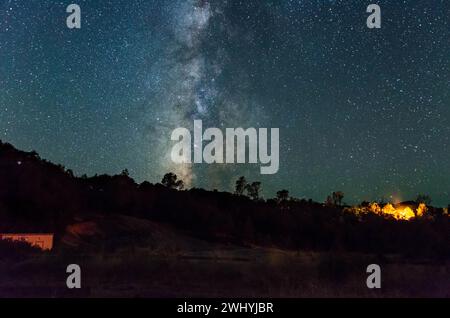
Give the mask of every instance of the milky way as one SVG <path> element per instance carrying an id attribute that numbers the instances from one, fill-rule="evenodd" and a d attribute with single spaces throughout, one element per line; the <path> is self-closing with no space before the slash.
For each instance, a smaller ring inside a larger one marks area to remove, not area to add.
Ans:
<path id="1" fill-rule="evenodd" d="M 255 104 L 251 110 L 247 105 L 249 97 L 244 90 L 230 92 L 220 84 L 228 56 L 226 50 L 216 43 L 216 38 L 233 37 L 227 20 L 223 13 L 222 2 L 216 2 L 214 6 L 207 1 L 190 0 L 184 2 L 174 10 L 170 23 L 174 35 L 167 49 L 166 58 L 162 64 L 164 74 L 160 80 L 163 88 L 162 93 L 158 98 L 152 100 L 150 107 L 157 107 L 157 110 L 151 109 L 150 125 L 155 128 L 160 137 L 156 146 L 157 153 L 166 153 L 162 159 L 160 170 L 165 171 L 173 171 L 184 180 L 187 186 L 192 186 L 197 175 L 203 173 L 191 164 L 180 165 L 172 163 L 170 159 L 171 147 L 173 143 L 168 137 L 173 129 L 180 127 L 192 128 L 194 119 L 202 119 L 212 127 L 251 127 L 255 117 L 261 118 L 262 110 Z M 204 173 L 206 169 L 210 180 L 218 180 L 214 183 L 218 186 L 223 186 L 220 173 L 231 170 L 233 166 L 223 166 L 201 167 Z M 158 115 L 155 124 L 153 116 L 156 112 Z M 201 148 L 202 144 L 192 146 Z M 241 81 L 240 85 L 244 87 L 245 83 Z M 227 177 L 225 184 L 230 183 Z"/>
<path id="2" fill-rule="evenodd" d="M 333 191 L 342 190 L 347 203 L 378 199 L 397 200 L 413 199 L 418 193 L 429 194 L 437 206 L 450 203 L 450 162 L 449 158 L 450 134 L 450 2 L 445 0 L 415 1 L 378 1 L 382 10 L 382 29 L 370 30 L 366 25 L 368 2 L 357 0 L 216 1 L 172 0 L 61 1 L 45 0 L 35 1 L 1 0 L 0 6 L 0 138 L 24 150 L 36 150 L 46 159 L 63 164 L 78 174 L 120 173 L 126 167 L 137 181 L 159 182 L 166 171 L 175 171 L 189 186 L 232 191 L 235 180 L 242 174 L 252 181 L 262 181 L 263 196 L 271 197 L 280 189 L 288 189 L 292 195 L 322 201 Z M 182 167 L 171 164 L 168 156 L 171 150 L 170 133 L 177 127 L 192 128 L 194 119 L 201 119 L 205 127 L 251 127 L 280 128 L 280 170 L 275 176 L 260 176 L 259 165 L 189 165 Z M 66 6 L 78 2 L 82 11 L 82 29 L 73 31 L 66 27 Z"/>

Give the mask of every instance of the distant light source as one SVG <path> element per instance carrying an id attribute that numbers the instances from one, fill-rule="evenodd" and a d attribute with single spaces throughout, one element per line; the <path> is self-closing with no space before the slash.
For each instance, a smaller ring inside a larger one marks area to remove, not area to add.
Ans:
<path id="1" fill-rule="evenodd" d="M 383 206 L 375 202 L 370 204 L 367 206 L 356 206 L 344 209 L 345 211 L 353 213 L 357 215 L 362 215 L 370 213 L 386 217 L 391 217 L 397 220 L 410 220 L 416 218 L 424 217 L 428 211 L 428 207 L 423 203 L 418 204 L 417 207 L 411 205 L 405 204 L 398 204 L 394 205 L 390 203 L 386 204 Z"/>
<path id="2" fill-rule="evenodd" d="M 35 234 L 31 233 L 21 234 L 0 234 L 0 240 L 9 240 L 15 242 L 24 242 L 29 244 L 32 246 L 37 247 L 43 250 L 51 250 L 53 247 L 53 234 Z"/>

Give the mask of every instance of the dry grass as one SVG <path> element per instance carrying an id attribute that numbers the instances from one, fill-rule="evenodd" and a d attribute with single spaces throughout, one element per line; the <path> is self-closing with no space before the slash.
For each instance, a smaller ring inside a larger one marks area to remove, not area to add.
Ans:
<path id="1" fill-rule="evenodd" d="M 22 261 L 0 261 L 0 296 L 51 297 L 76 297 L 80 296 L 99 297 L 287 297 L 291 298 L 306 297 L 450 297 L 450 264 L 433 264 L 404 262 L 391 257 L 385 258 L 382 264 L 382 290 L 368 290 L 365 284 L 367 275 L 365 271 L 367 265 L 377 261 L 373 256 L 360 254 L 316 253 L 284 251 L 274 249 L 246 248 L 212 246 L 208 249 L 193 251 L 162 252 L 153 249 L 137 248 L 109 253 L 86 255 L 48 255 Z M 76 292 L 65 289 L 65 266 L 70 263 L 78 263 L 82 268 L 83 290 Z"/>

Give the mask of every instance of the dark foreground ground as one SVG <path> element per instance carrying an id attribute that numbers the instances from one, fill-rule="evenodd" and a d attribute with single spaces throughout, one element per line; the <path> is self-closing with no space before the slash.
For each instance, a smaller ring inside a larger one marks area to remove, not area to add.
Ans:
<path id="1" fill-rule="evenodd" d="M 379 258 L 368 255 L 329 253 L 314 253 L 252 248 L 242 248 L 219 246 L 213 248 L 209 246 L 207 250 L 164 251 L 142 248 L 90 255 L 38 255 L 22 260 L 0 260 L 0 297 L 287 297 L 291 298 L 304 297 L 450 297 L 450 267 L 448 263 L 430 264 L 425 261 L 406 261 L 394 256 Z M 369 290 L 366 286 L 366 265 L 379 261 L 382 269 L 382 290 Z M 66 288 L 66 266 L 71 263 L 80 264 L 82 271 L 82 289 L 75 291 Z"/>
<path id="2" fill-rule="evenodd" d="M 288 250 L 250 245 L 225 244 L 197 239 L 168 225 L 122 216 L 115 216 L 105 220 L 92 218 L 68 227 L 64 236 L 57 242 L 54 250 L 48 253 L 3 244 L 0 260 L 0 297 L 184 297 L 286 297 L 290 298 L 307 297 L 450 297 L 450 262 L 446 260 L 411 258 L 397 254 L 378 255 L 346 252 L 316 252 L 301 250 Z M 66 288 L 66 267 L 70 264 L 78 264 L 81 268 L 82 289 L 76 291 Z M 382 289 L 378 290 L 369 290 L 366 285 L 368 264 L 379 264 L 381 268 Z"/>

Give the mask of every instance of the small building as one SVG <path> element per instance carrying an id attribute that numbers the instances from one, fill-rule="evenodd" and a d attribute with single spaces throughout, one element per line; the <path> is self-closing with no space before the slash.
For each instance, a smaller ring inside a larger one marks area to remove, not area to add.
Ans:
<path id="1" fill-rule="evenodd" d="M 27 233 L 21 234 L 0 234 L 0 240 L 10 240 L 14 242 L 17 241 L 21 242 L 25 242 L 31 245 L 39 248 L 43 250 L 51 250 L 53 247 L 53 240 L 54 234 L 41 234 Z"/>

